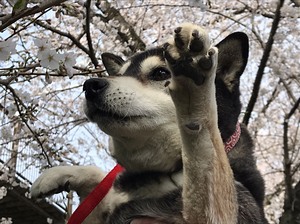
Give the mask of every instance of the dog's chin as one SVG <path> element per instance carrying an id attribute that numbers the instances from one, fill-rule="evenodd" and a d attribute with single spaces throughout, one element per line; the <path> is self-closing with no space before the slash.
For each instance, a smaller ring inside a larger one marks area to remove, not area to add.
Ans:
<path id="1" fill-rule="evenodd" d="M 153 118 L 149 115 L 143 114 L 122 114 L 115 112 L 107 111 L 96 108 L 85 110 L 86 115 L 90 121 L 96 123 L 102 131 L 109 135 L 113 136 L 120 135 L 126 136 L 135 135 L 139 132 L 147 131 L 154 128 L 153 125 L 155 124 L 152 122 Z"/>

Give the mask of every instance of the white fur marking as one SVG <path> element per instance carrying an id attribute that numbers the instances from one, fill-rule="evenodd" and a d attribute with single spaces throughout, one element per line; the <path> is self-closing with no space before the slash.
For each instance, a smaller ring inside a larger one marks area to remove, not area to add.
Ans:
<path id="1" fill-rule="evenodd" d="M 142 60 L 141 66 L 140 64 L 142 74 L 147 74 L 152 70 L 160 65 L 162 65 L 162 61 L 161 61 L 160 57 L 156 56 L 149 56 L 151 57 L 147 58 L 143 61 Z"/>
<path id="2" fill-rule="evenodd" d="M 122 75 L 123 75 L 130 65 L 132 63 L 129 61 L 125 63 L 121 68 L 119 73 Z"/>

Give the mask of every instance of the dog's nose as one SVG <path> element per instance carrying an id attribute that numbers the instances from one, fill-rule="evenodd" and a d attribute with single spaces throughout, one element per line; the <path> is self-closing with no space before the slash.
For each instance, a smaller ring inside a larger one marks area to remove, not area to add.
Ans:
<path id="1" fill-rule="evenodd" d="M 84 82 L 83 87 L 83 91 L 85 91 L 85 95 L 87 100 L 92 100 L 104 91 L 108 86 L 108 81 L 104 79 L 100 78 L 92 78 Z"/>

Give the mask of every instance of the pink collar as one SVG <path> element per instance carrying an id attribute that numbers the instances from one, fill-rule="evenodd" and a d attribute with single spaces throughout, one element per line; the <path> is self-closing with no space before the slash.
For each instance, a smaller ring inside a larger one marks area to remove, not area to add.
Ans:
<path id="1" fill-rule="evenodd" d="M 96 187 L 85 199 L 78 207 L 74 212 L 68 221 L 68 224 L 81 224 L 84 220 L 92 211 L 102 200 L 106 195 L 112 186 L 114 181 L 118 174 L 124 170 L 118 163 L 107 175 Z M 232 150 L 239 140 L 241 132 L 240 124 L 238 123 L 237 123 L 235 132 L 233 134 L 224 144 L 226 154 L 227 153 L 228 153 Z"/>
<path id="2" fill-rule="evenodd" d="M 225 151 L 227 153 L 229 153 L 235 146 L 239 140 L 240 139 L 241 131 L 240 123 L 238 122 L 236 125 L 236 129 L 235 131 L 228 140 L 224 143 Z"/>

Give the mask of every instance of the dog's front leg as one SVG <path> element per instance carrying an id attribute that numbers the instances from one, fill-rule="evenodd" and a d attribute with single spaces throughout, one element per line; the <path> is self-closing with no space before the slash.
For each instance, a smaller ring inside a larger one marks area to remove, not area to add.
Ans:
<path id="1" fill-rule="evenodd" d="M 65 191 L 74 190 L 80 196 L 81 200 L 85 198 L 101 181 L 105 177 L 105 173 L 97 167 L 93 166 L 58 166 L 49 169 L 44 172 L 33 184 L 31 188 L 31 196 L 34 198 L 41 198 Z"/>
<path id="2" fill-rule="evenodd" d="M 237 221 L 237 201 L 233 175 L 224 148 L 217 124 L 217 110 L 215 94 L 215 77 L 217 65 L 217 58 L 218 52 L 217 48 L 211 47 L 207 33 L 200 27 L 190 24 L 184 24 L 175 30 L 174 39 L 165 46 L 165 56 L 169 67 L 172 72 L 172 78 L 171 82 L 168 86 L 174 103 L 176 108 L 177 118 L 183 146 L 182 151 L 184 171 L 183 200 L 183 215 L 187 223 L 194 224 L 235 224 Z"/>

